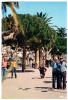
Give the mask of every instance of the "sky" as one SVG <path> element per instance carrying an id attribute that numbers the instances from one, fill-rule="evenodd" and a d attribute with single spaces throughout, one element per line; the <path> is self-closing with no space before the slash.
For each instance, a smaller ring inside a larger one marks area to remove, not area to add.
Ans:
<path id="1" fill-rule="evenodd" d="M 64 2 L 19 2 L 19 9 L 15 9 L 18 14 L 27 14 L 36 15 L 38 11 L 39 13 L 42 12 L 43 14 L 46 13 L 48 14 L 48 19 L 49 17 L 53 17 L 51 20 L 51 24 L 52 22 L 54 26 L 55 25 L 59 27 L 60 29 L 62 27 L 67 29 L 67 2 L 66 1 Z M 11 10 L 9 8 L 8 7 L 7 10 L 7 14 L 5 15 L 12 14 Z"/>

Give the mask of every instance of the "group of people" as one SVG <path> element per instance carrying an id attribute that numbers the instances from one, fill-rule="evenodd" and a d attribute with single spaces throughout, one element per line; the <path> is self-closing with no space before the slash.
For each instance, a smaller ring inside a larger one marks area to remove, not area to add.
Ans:
<path id="1" fill-rule="evenodd" d="M 52 71 L 52 87 L 53 89 L 57 88 L 58 89 L 63 89 L 61 88 L 66 89 L 66 74 L 67 68 L 67 64 L 64 60 L 63 57 L 60 57 L 59 61 L 57 57 L 54 57 L 54 61 L 51 63 Z M 12 60 L 10 64 L 11 76 L 12 79 L 13 77 L 13 71 L 15 74 L 15 78 L 17 78 L 16 71 L 17 64 L 14 57 L 13 59 L 12 57 Z M 6 67 L 8 70 L 7 66 L 9 65 L 8 62 L 5 57 L 2 57 L 2 78 L 5 78 L 6 71 Z M 42 67 L 42 65 L 37 69 L 39 69 L 41 78 L 44 78 L 45 76 L 45 72 L 47 71 L 46 67 Z M 55 85 L 56 81 L 57 79 L 57 86 Z M 31 66 L 34 67 L 34 66 L 35 65 Z M 62 85 L 63 82 L 63 87 Z"/>
<path id="2" fill-rule="evenodd" d="M 10 64 L 10 65 L 8 63 L 8 59 L 7 61 L 6 57 L 2 57 L 2 79 L 5 79 L 6 72 L 6 68 L 8 71 L 10 69 L 11 71 L 11 78 L 13 78 L 13 71 L 15 74 L 15 78 L 17 78 L 16 71 L 17 64 L 16 63 L 15 58 L 12 58 L 12 60 Z M 10 67 L 11 68 L 7 67 L 10 66 Z"/>
<path id="3" fill-rule="evenodd" d="M 60 56 L 59 61 L 57 57 L 54 57 L 54 60 L 51 65 L 52 67 L 52 75 L 53 81 L 52 88 L 55 89 L 57 87 L 57 89 L 66 89 L 66 74 L 67 68 L 67 64 L 64 60 L 62 56 L 61 58 Z M 57 81 L 57 85 L 56 87 L 55 85 L 56 79 Z M 62 83 L 63 83 L 63 84 L 62 85 Z"/>
<path id="4" fill-rule="evenodd" d="M 54 61 L 51 63 L 52 71 L 52 89 L 57 89 L 55 88 L 60 89 L 66 89 L 66 74 L 67 68 L 67 64 L 64 60 L 63 57 L 60 57 L 59 59 L 56 57 L 54 57 Z M 45 74 L 47 70 L 45 66 L 44 68 L 42 65 L 38 68 L 40 72 L 40 77 L 43 78 L 45 77 Z M 56 84 L 56 80 L 57 82 L 57 87 Z"/>

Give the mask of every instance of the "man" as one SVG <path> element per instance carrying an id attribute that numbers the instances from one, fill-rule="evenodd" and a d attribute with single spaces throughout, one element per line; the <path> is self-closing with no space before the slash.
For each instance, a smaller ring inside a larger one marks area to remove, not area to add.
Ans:
<path id="1" fill-rule="evenodd" d="M 61 82 L 62 84 L 62 78 L 63 80 L 63 89 L 66 89 L 66 77 L 67 65 L 63 58 L 64 57 L 60 57 L 60 61 L 59 66 L 61 74 L 61 79 L 60 84 L 62 88 Z"/>
<path id="2" fill-rule="evenodd" d="M 34 68 L 34 59 L 32 62 L 32 68 Z"/>
<path id="3" fill-rule="evenodd" d="M 47 54 L 46 61 L 46 65 L 49 69 L 50 61 L 50 54 Z"/>
<path id="4" fill-rule="evenodd" d="M 12 68 L 11 73 L 11 78 L 13 78 L 13 71 L 15 74 L 15 78 L 17 78 L 16 71 L 17 64 L 16 63 L 14 58 L 13 57 L 10 68 L 11 70 Z"/>
<path id="5" fill-rule="evenodd" d="M 58 64 L 58 58 L 56 57 L 54 57 L 54 60 L 51 65 L 52 67 L 52 75 L 53 81 L 52 88 L 55 89 L 55 83 L 57 78 L 57 74 Z M 58 82 L 57 80 L 57 84 L 58 86 Z"/>

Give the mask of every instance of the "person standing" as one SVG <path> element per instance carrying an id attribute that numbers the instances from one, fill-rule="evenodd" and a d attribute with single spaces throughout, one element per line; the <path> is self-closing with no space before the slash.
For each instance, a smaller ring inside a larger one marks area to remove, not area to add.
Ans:
<path id="1" fill-rule="evenodd" d="M 50 62 L 50 58 L 49 54 L 47 54 L 46 63 L 47 68 L 49 68 Z"/>
<path id="2" fill-rule="evenodd" d="M 16 63 L 14 58 L 13 57 L 10 67 L 11 70 L 12 68 L 11 73 L 11 78 L 13 78 L 13 71 L 15 74 L 15 78 L 17 78 L 16 71 L 17 64 Z"/>
<path id="3" fill-rule="evenodd" d="M 64 89 L 66 89 L 66 74 L 67 68 L 67 64 L 64 60 L 63 57 L 60 57 L 60 61 L 59 65 L 61 76 L 60 86 Z M 63 81 L 63 87 L 62 84 L 62 79 Z"/>
<path id="4" fill-rule="evenodd" d="M 2 78 L 5 78 L 5 76 L 7 64 L 6 58 L 2 58 Z"/>
<path id="5" fill-rule="evenodd" d="M 58 64 L 58 58 L 56 57 L 54 57 L 54 60 L 51 65 L 52 67 L 52 88 L 55 89 L 55 84 L 57 77 L 57 70 L 59 62 Z M 57 83 L 58 85 L 58 80 Z"/>
<path id="6" fill-rule="evenodd" d="M 32 62 L 32 68 L 34 68 L 34 59 Z"/>

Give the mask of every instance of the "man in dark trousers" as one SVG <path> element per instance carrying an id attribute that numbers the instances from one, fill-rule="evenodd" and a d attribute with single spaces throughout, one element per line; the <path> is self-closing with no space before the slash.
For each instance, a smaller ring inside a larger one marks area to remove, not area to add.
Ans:
<path id="1" fill-rule="evenodd" d="M 63 89 L 66 89 L 66 74 L 67 68 L 67 64 L 63 59 L 63 57 L 60 57 L 60 61 L 59 65 L 61 76 L 60 86 L 62 87 L 62 79 L 63 81 Z"/>
<path id="2" fill-rule="evenodd" d="M 58 87 L 58 83 L 59 85 L 58 81 L 59 83 L 57 76 L 57 70 L 59 66 L 58 59 L 57 57 L 54 57 L 54 60 L 51 65 L 52 67 L 52 88 L 54 89 L 56 88 L 54 87 Z M 55 85 L 56 80 L 57 78 L 57 86 L 56 86 Z"/>

